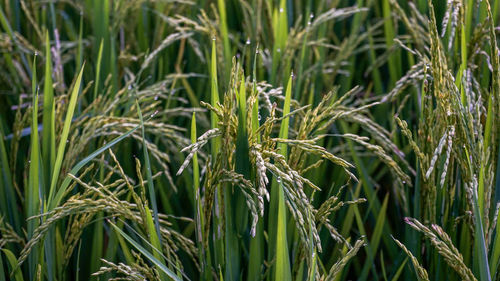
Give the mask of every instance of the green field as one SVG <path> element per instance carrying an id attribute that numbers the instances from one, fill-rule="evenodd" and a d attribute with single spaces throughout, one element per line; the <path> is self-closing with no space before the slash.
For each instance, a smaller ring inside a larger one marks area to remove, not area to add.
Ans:
<path id="1" fill-rule="evenodd" d="M 500 280 L 500 161 L 500 0 L 0 0 L 0 281 L 47 280 L 273 280 L 330 281 L 353 280 L 448 280 L 489 281 Z"/>

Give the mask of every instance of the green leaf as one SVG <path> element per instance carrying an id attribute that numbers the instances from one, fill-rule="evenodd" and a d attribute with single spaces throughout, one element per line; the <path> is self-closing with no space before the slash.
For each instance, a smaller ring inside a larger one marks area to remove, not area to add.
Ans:
<path id="1" fill-rule="evenodd" d="M 226 80 L 229 80 L 231 59 L 231 52 L 229 38 L 227 23 L 226 7 L 225 4 L 226 1 L 222 0 L 217 1 L 218 5 L 218 9 L 220 18 L 220 24 L 219 26 L 223 42 L 224 51 L 223 49 L 224 57 L 224 62 L 227 64 L 224 69 L 225 69 L 226 77 L 225 75 Z"/>
<path id="2" fill-rule="evenodd" d="M 488 261 L 487 250 L 486 245 L 483 228 L 483 225 L 480 213 L 477 196 L 477 191 L 475 188 L 472 193 L 473 193 L 473 214 L 475 222 L 474 227 L 475 225 L 475 237 L 474 242 L 476 251 L 474 251 L 476 256 L 475 258 L 478 262 L 480 273 L 480 281 L 491 281 L 491 279 Z"/>
<path id="3" fill-rule="evenodd" d="M 275 280 L 292 280 L 291 277 L 290 264 L 288 254 L 288 248 L 286 236 L 286 213 L 284 198 L 284 193 L 283 188 L 280 183 L 279 193 L 278 212 L 277 232 L 276 239 L 277 237 L 276 250 L 276 263 Z"/>
<path id="4" fill-rule="evenodd" d="M 392 281 L 397 281 L 402 273 L 405 266 L 408 260 L 408 256 L 401 264 L 391 280 Z"/>
<path id="5" fill-rule="evenodd" d="M 125 233 L 113 223 L 109 222 L 116 232 L 126 239 L 130 244 L 140 252 L 158 268 L 162 272 L 166 274 L 166 275 L 174 280 L 179 281 L 181 280 L 176 274 L 167 267 L 159 260 L 155 257 L 155 255 L 148 251 L 138 243 Z"/>
<path id="6" fill-rule="evenodd" d="M 211 270 L 208 269 L 211 267 L 211 258 L 210 254 L 209 247 L 204 247 L 203 237 L 205 237 L 204 231 L 205 227 L 203 212 L 202 200 L 200 192 L 200 174 L 199 169 L 198 156 L 195 151 L 192 162 L 193 164 L 193 175 L 195 206 L 195 223 L 197 239 L 198 253 L 201 265 L 202 275 L 205 280 L 212 280 Z M 191 125 L 191 142 L 192 144 L 196 143 L 197 139 L 196 120 L 196 112 L 193 112 L 192 116 Z M 206 249 L 208 253 L 204 253 Z"/>
<path id="7" fill-rule="evenodd" d="M 273 17 L 273 27 L 274 40 L 275 44 L 273 46 L 272 60 L 271 79 L 272 84 L 276 83 L 276 77 L 279 63 L 281 60 L 282 53 L 286 52 L 285 51 L 286 43 L 288 39 L 288 23 L 287 0 L 281 0 L 280 3 L 279 8 L 274 10 Z"/>
<path id="8" fill-rule="evenodd" d="M 84 167 L 88 163 L 96 157 L 121 141 L 132 134 L 136 130 L 141 127 L 138 125 L 127 132 L 116 138 L 111 141 L 104 146 L 98 149 L 86 157 L 75 165 L 69 173 L 76 175 L 80 169 Z M 69 176 L 65 177 L 65 178 L 53 200 L 49 205 L 49 210 L 51 210 L 57 206 L 58 206 L 66 192 L 66 190 L 70 184 L 72 180 Z"/>
<path id="9" fill-rule="evenodd" d="M 26 217 L 28 218 L 40 214 L 39 204 L 40 200 L 40 189 L 39 191 L 40 183 L 39 184 L 40 175 L 39 170 L 40 158 L 38 128 L 38 97 L 36 75 L 36 68 L 33 67 L 32 85 L 33 97 L 33 109 L 32 113 L 31 136 L 30 140 L 31 142 L 30 161 L 28 185 L 26 192 Z M 38 251 L 36 247 L 33 252 L 30 254 L 29 263 L 30 276 L 34 276 L 37 261 L 35 259 L 38 255 Z M 32 238 L 35 229 L 38 225 L 38 219 L 32 219 L 27 221 L 27 235 L 28 239 Z M 36 66 L 36 55 L 35 57 L 33 65 Z"/>
<path id="10" fill-rule="evenodd" d="M 146 167 L 146 172 L 149 196 L 153 212 L 152 217 L 148 207 L 145 208 L 146 214 L 146 223 L 148 230 L 150 241 L 153 247 L 157 248 L 160 253 L 162 249 L 161 242 L 161 232 L 158 215 L 158 210 L 155 191 L 154 184 L 152 176 L 151 165 L 148 151 L 147 146 L 145 139 L 145 133 L 144 122 L 139 103 L 137 97 L 135 101 L 137 109 L 140 122 L 142 139 L 143 151 L 144 159 Z M 158 260 L 162 260 L 162 257 L 158 255 L 158 252 L 154 251 L 153 253 Z M 161 278 L 163 280 L 166 278 L 162 275 Z M 153 223 L 152 218 L 154 219 L 154 225 Z M 135 90 L 134 93 L 135 96 Z"/>
<path id="11" fill-rule="evenodd" d="M 50 44 L 48 31 L 46 33 L 45 66 L 45 70 L 43 102 L 43 117 L 42 121 L 43 126 L 42 135 L 42 154 L 44 174 L 44 184 L 47 192 L 51 182 L 51 176 L 53 172 L 56 154 L 55 122 L 54 118 L 55 114 L 54 91 L 52 77 L 53 73 L 52 68 Z"/>
<path id="12" fill-rule="evenodd" d="M 218 108 L 219 98 L 218 88 L 217 75 L 217 69 L 216 48 L 216 44 L 214 39 L 212 45 L 211 68 L 210 74 L 211 88 L 211 98 L 210 102 L 212 106 Z M 219 149 L 221 140 L 219 136 L 212 141 L 212 156 L 214 159 Z M 218 128 L 218 121 L 219 123 L 218 116 L 213 112 L 210 113 L 211 121 L 211 129 Z"/>
<path id="13" fill-rule="evenodd" d="M 104 42 L 105 41 L 101 40 L 99 49 L 98 53 L 96 69 L 96 73 L 94 89 L 94 100 L 97 99 L 99 89 L 100 89 L 99 81 L 100 79 L 101 63 L 102 59 L 103 47 Z"/>
<path id="14" fill-rule="evenodd" d="M 159 242 L 161 240 L 160 229 L 158 215 L 157 203 L 156 198 L 154 184 L 152 177 L 151 165 L 150 163 L 149 154 L 146 143 L 145 138 L 145 134 L 144 123 L 143 118 L 138 100 L 136 99 L 136 104 L 138 112 L 140 122 L 142 139 L 144 160 L 145 161 L 147 178 L 148 190 L 149 195 L 153 211 L 153 214 L 157 237 Z M 150 235 L 154 235 L 151 232 Z"/>
<path id="15" fill-rule="evenodd" d="M 83 65 L 73 87 L 73 89 L 71 93 L 65 121 L 63 126 L 63 130 L 61 136 L 60 142 L 57 150 L 57 154 L 52 175 L 48 198 L 49 206 L 51 205 L 53 197 L 55 193 L 56 186 L 59 176 L 65 151 L 66 143 L 68 139 L 70 127 L 72 122 L 74 112 L 80 89 L 83 71 L 85 65 Z"/>
<path id="16" fill-rule="evenodd" d="M 21 270 L 18 265 L 18 264 L 17 260 L 15 256 L 10 250 L 6 249 L 2 249 L 2 250 L 7 258 L 11 270 L 15 270 L 11 273 L 11 276 L 14 276 L 14 280 L 17 281 L 24 281 Z"/>
<path id="17" fill-rule="evenodd" d="M 369 245 L 368 244 L 367 249 L 370 248 L 370 250 L 359 279 L 360 280 L 366 280 L 369 272 L 370 268 L 372 268 L 374 264 L 374 259 L 378 249 L 382 235 L 386 217 L 386 211 L 389 197 L 389 193 L 387 193 L 382 204 L 381 208 L 376 220 L 375 227 L 373 231 Z"/>
<path id="18" fill-rule="evenodd" d="M 287 241 L 286 228 L 286 220 L 287 220 L 285 204 L 284 189 L 280 179 L 278 185 L 278 202 L 276 224 L 276 263 L 275 280 L 291 280 L 291 273 Z M 286 116 L 290 111 L 292 79 L 292 74 L 287 85 L 285 96 L 285 100 L 283 108 L 283 116 Z M 281 139 L 288 139 L 289 123 L 289 117 L 285 117 L 282 121 L 279 136 Z M 286 144 L 282 143 L 279 145 L 280 153 L 286 157 L 287 153 L 287 148 Z M 276 215 L 271 210 L 271 216 Z M 273 182 L 278 180 L 274 179 Z"/>

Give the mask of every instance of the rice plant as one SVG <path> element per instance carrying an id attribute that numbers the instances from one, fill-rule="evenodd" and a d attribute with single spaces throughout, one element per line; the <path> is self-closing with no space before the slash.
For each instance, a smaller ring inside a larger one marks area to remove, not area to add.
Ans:
<path id="1" fill-rule="evenodd" d="M 500 10 L 498 0 L 336 0 L 332 1 L 262 0 L 50 0 L 0 0 L 0 221 L 0 280 L 455 280 L 500 280 L 500 237 L 497 221 L 500 208 L 500 52 L 498 46 Z"/>

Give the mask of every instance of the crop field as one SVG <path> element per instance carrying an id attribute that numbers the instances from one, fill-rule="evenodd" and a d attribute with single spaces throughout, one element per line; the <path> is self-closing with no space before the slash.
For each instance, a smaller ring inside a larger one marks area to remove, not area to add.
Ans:
<path id="1" fill-rule="evenodd" d="M 500 281 L 500 44 L 500 0 L 0 0 L 0 281 L 131 280 L 285 281 L 400 280 Z"/>

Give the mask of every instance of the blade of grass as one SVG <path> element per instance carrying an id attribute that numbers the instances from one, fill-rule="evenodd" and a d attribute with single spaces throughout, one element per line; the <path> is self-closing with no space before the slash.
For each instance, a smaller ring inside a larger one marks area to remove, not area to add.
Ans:
<path id="1" fill-rule="evenodd" d="M 211 90 L 211 96 L 210 101 L 212 106 L 217 107 L 219 102 L 219 97 L 217 77 L 217 69 L 216 46 L 215 37 L 212 42 L 211 68 L 210 72 Z M 217 138 L 211 142 L 212 158 L 214 159 L 219 149 L 221 140 Z M 218 128 L 218 123 L 219 121 L 216 113 L 212 112 L 210 114 L 211 129 Z"/>
<path id="2" fill-rule="evenodd" d="M 279 191 L 277 220 L 277 226 L 276 237 L 277 241 L 276 246 L 276 261 L 275 280 L 292 280 L 291 277 L 290 265 L 288 253 L 288 248 L 286 235 L 286 212 L 284 198 L 284 192 L 283 187 L 280 182 L 279 187 Z"/>
<path id="3" fill-rule="evenodd" d="M 210 77 L 211 91 L 210 102 L 212 106 L 219 107 L 219 98 L 217 74 L 217 68 L 216 45 L 215 38 L 213 38 L 212 43 L 211 57 L 210 70 L 209 69 Z M 215 258 L 216 266 L 220 269 L 222 268 L 225 260 L 224 253 L 225 255 L 224 243 L 222 235 L 218 233 L 223 231 L 216 231 L 215 238 Z M 212 164 L 215 160 L 218 153 L 221 145 L 221 138 L 217 137 L 211 141 L 211 158 Z M 214 229 L 217 229 L 223 226 L 223 219 L 219 212 L 214 212 Z M 211 111 L 210 114 L 210 124 L 212 129 L 218 128 L 219 119 L 215 113 Z M 215 186 L 216 198 L 216 204 L 218 205 L 223 203 L 221 188 L 221 186 Z M 221 206 L 214 206 L 217 208 L 222 209 Z"/>
<path id="4" fill-rule="evenodd" d="M 144 215 L 149 238 L 152 249 L 153 256 L 159 261 L 163 264 L 165 264 L 162 254 L 162 246 L 160 241 L 159 226 L 155 226 L 155 222 L 153 220 L 154 214 L 151 214 L 150 208 L 146 206 Z M 167 276 L 163 273 L 162 274 L 162 269 L 156 266 L 160 273 L 160 280 L 164 281 L 168 280 Z"/>
<path id="5" fill-rule="evenodd" d="M 100 154 L 107 150 L 129 136 L 135 131 L 140 128 L 140 124 L 120 136 L 114 139 L 110 142 L 98 149 L 83 159 L 74 166 L 69 173 L 73 175 L 77 175 L 78 171 Z M 65 178 L 56 194 L 54 198 L 49 206 L 49 210 L 51 210 L 58 206 L 67 191 L 67 189 L 72 181 L 71 177 L 65 177 Z"/>
<path id="6" fill-rule="evenodd" d="M 367 260 L 364 264 L 363 269 L 359 278 L 359 280 L 366 280 L 370 269 L 373 268 L 374 263 L 374 259 L 376 255 L 380 242 L 382 235 L 386 217 L 386 213 L 389 195 L 390 194 L 386 194 L 376 221 L 375 223 L 375 227 L 369 244 L 366 249 L 371 248 L 368 255 Z"/>
<path id="7" fill-rule="evenodd" d="M 46 31 L 45 38 L 46 42 L 45 57 L 46 58 L 45 65 L 44 87 L 43 104 L 43 116 L 42 123 L 43 121 L 42 140 L 42 154 L 44 174 L 44 184 L 46 193 L 51 183 L 51 176 L 53 172 L 55 160 L 56 146 L 54 113 L 55 109 L 53 84 L 52 75 L 53 74 L 50 48 L 49 33 Z"/>
<path id="8" fill-rule="evenodd" d="M 195 215 L 196 233 L 198 248 L 198 253 L 201 265 L 201 276 L 203 276 L 204 280 L 211 280 L 212 278 L 210 267 L 211 267 L 211 257 L 208 244 L 205 246 L 203 242 L 204 232 L 205 227 L 203 214 L 203 210 L 200 189 L 200 174 L 199 169 L 198 156 L 195 151 L 192 162 L 193 164 L 193 182 L 194 186 L 195 210 L 194 209 Z M 191 125 L 191 143 L 195 144 L 197 139 L 196 116 L 196 112 L 193 112 L 192 116 Z"/>
<path id="9" fill-rule="evenodd" d="M 55 193 L 56 186 L 59 176 L 61 168 L 66 145 L 68 140 L 69 132 L 76 104 L 78 98 L 78 94 L 80 90 L 80 86 L 84 67 L 86 65 L 83 65 L 77 78 L 74 85 L 73 89 L 71 93 L 65 121 L 64 122 L 63 129 L 61 137 L 57 151 L 57 154 L 52 175 L 49 191 L 48 203 L 50 207 Z"/>
<path id="10" fill-rule="evenodd" d="M 30 152 L 28 188 L 26 191 L 26 217 L 28 218 L 40 214 L 39 205 L 39 177 L 40 179 L 39 170 L 40 153 L 39 148 L 38 125 L 38 96 L 36 76 L 36 55 L 33 64 L 32 88 L 33 100 L 32 122 L 31 127 L 31 147 Z M 29 269 L 30 279 L 33 281 L 37 262 L 38 249 L 34 249 L 29 258 Z M 28 239 L 32 238 L 35 229 L 38 225 L 38 219 L 32 219 L 27 221 L 27 235 Z"/>
<path id="11" fill-rule="evenodd" d="M 395 273 L 392 279 L 391 280 L 391 281 L 395 281 L 399 280 L 399 278 L 401 275 L 406 264 L 408 260 L 408 257 L 404 259 L 404 260 L 399 267 Z"/>
<path id="12" fill-rule="evenodd" d="M 105 74 L 110 73 L 109 63 L 111 58 L 110 45 L 110 33 L 109 35 L 110 25 L 109 17 L 110 11 L 110 6 L 109 0 L 93 0 L 92 7 L 93 15 L 92 19 L 93 21 L 92 23 L 95 41 L 95 46 L 102 41 L 103 43 L 103 54 L 106 54 L 106 58 L 102 62 L 101 69 L 100 73 Z M 93 51 L 94 57 L 98 57 L 98 49 L 94 48 Z M 104 76 L 99 79 L 103 81 Z"/>
<path id="13" fill-rule="evenodd" d="M 101 212 L 96 215 L 95 227 L 94 225 L 91 249 L 91 256 L 92 258 L 90 262 L 90 272 L 98 272 L 101 263 L 101 259 L 103 254 L 104 235 L 103 234 L 103 213 Z M 96 277 L 92 277 L 91 281 L 92 280 L 100 280 Z"/>
<path id="14" fill-rule="evenodd" d="M 96 67 L 96 74 L 94 88 L 94 100 L 96 100 L 98 95 L 99 89 L 100 91 L 100 86 L 99 82 L 100 78 L 101 64 L 102 59 L 103 47 L 104 42 L 105 41 L 101 40 L 98 53 Z"/>
<path id="15" fill-rule="evenodd" d="M 179 281 L 181 280 L 176 274 L 167 267 L 150 252 L 148 251 L 138 243 L 125 233 L 118 227 L 114 224 L 114 223 L 110 222 L 109 223 L 118 234 L 123 237 L 136 249 L 141 253 L 159 269 L 160 271 L 164 273 L 169 277 L 174 280 Z"/>
<path id="16" fill-rule="evenodd" d="M 13 276 L 15 281 L 24 281 L 24 279 L 22 275 L 22 272 L 18 264 L 17 260 L 15 256 L 10 250 L 6 249 L 2 249 L 2 250 L 7 258 L 7 260 L 9 264 L 11 270 L 15 270 L 10 274 L 12 278 Z"/>
<path id="17" fill-rule="evenodd" d="M 271 79 L 270 80 L 273 85 L 276 83 L 276 79 L 278 68 L 279 63 L 281 60 L 282 52 L 286 51 L 285 50 L 286 42 L 288 38 L 288 26 L 286 0 L 281 0 L 279 6 L 279 10 L 274 9 L 273 19 L 274 17 L 273 26 L 274 41 L 275 43 L 273 48 L 272 59 Z"/>
<path id="18" fill-rule="evenodd" d="M 383 0 L 382 4 L 383 8 L 384 24 L 384 29 L 386 48 L 390 48 L 394 43 L 394 39 L 396 35 L 395 29 L 393 25 L 393 19 L 391 11 L 391 6 L 388 0 Z M 397 51 L 390 55 L 388 67 L 389 67 L 390 83 L 391 86 L 394 86 L 401 75 L 400 71 L 401 67 L 400 56 L 399 51 Z"/>
<path id="19" fill-rule="evenodd" d="M 145 216 L 147 224 L 149 235 L 150 241 L 152 245 L 156 249 L 161 252 L 162 251 L 161 240 L 161 235 L 158 214 L 158 210 L 155 191 L 150 162 L 149 154 L 146 143 L 145 138 L 145 131 L 143 118 L 140 107 L 137 97 L 136 96 L 135 102 L 139 118 L 141 129 L 142 140 L 144 161 L 145 161 L 149 197 L 150 199 L 153 212 L 152 216 L 148 207 L 145 208 L 146 213 Z M 157 251 L 153 251 L 153 255 L 159 260 L 163 262 L 161 257 Z M 160 276 L 162 280 L 166 280 L 166 276 Z M 153 225 L 152 217 L 155 223 Z M 135 88 L 134 91 L 134 96 L 135 94 Z"/>
<path id="20" fill-rule="evenodd" d="M 223 47 L 224 61 L 226 65 L 224 66 L 225 80 L 229 81 L 230 70 L 231 56 L 231 51 L 230 47 L 228 31 L 227 22 L 226 8 L 225 3 L 226 1 L 222 0 L 218 0 L 217 2 L 218 4 L 218 8 L 220 20 L 220 24 L 219 26 L 223 42 Z"/>
<path id="21" fill-rule="evenodd" d="M 291 275 L 287 240 L 286 229 L 286 220 L 287 220 L 283 187 L 279 178 L 273 178 L 271 189 L 269 220 L 269 233 L 270 239 L 269 247 L 271 253 L 270 260 L 275 258 L 276 260 L 274 272 L 274 280 L 291 280 Z M 283 116 L 287 115 L 290 111 L 291 93 L 293 79 L 289 78 L 285 94 L 285 101 L 283 107 Z M 289 125 L 289 117 L 285 117 L 282 121 L 280 129 L 279 138 L 284 139 L 288 139 Z M 287 156 L 287 145 L 281 142 L 278 146 L 280 155 Z"/>
<path id="22" fill-rule="evenodd" d="M 473 214 L 475 222 L 475 237 L 474 242 L 476 250 L 473 254 L 477 255 L 475 258 L 478 262 L 480 273 L 480 281 L 491 281 L 491 279 L 488 261 L 486 244 L 484 235 L 483 226 L 477 199 L 477 191 L 474 187 L 473 194 Z"/>

